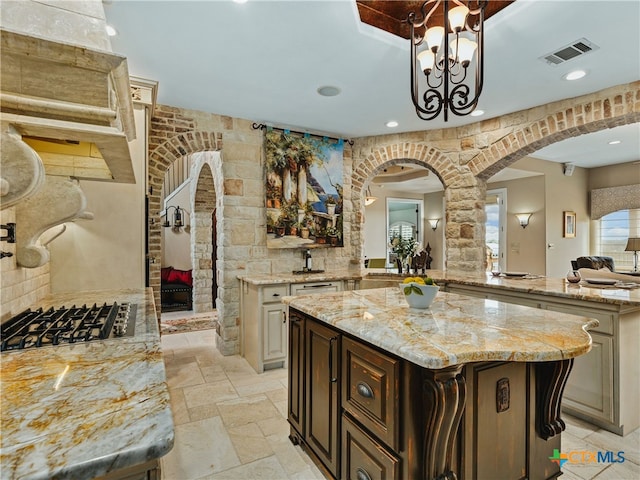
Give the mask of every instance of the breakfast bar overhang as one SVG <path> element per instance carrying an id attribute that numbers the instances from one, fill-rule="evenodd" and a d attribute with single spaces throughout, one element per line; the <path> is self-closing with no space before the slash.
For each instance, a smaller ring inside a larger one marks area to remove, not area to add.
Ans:
<path id="1" fill-rule="evenodd" d="M 560 417 L 561 397 L 575 357 L 588 353 L 592 342 L 587 330 L 599 324 L 595 319 L 441 292 L 428 310 L 410 309 L 398 287 L 283 298 L 289 310 L 289 419 L 292 441 L 301 445 L 328 475 L 334 478 L 398 478 L 444 479 L 481 478 L 484 471 L 498 478 L 554 478 L 560 474 L 559 465 L 550 458 L 559 447 L 564 424 Z"/>

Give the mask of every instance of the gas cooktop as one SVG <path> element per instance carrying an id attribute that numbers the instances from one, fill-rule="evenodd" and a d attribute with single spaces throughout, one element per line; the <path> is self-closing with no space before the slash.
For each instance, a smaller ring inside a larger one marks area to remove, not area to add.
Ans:
<path id="1" fill-rule="evenodd" d="M 134 335 L 136 304 L 124 303 L 119 304 L 114 302 L 113 304 L 72 306 L 68 308 L 64 306 L 57 308 L 52 307 L 47 310 L 40 308 L 33 311 L 29 309 L 11 318 L 0 326 L 0 351 L 24 349 L 109 339 Z"/>

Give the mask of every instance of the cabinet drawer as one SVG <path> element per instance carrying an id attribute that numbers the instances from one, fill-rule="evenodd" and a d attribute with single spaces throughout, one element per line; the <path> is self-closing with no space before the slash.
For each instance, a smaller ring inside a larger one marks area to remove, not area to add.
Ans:
<path id="1" fill-rule="evenodd" d="M 399 373 L 400 365 L 399 361 L 351 339 L 343 338 L 343 346 L 342 405 L 353 417 L 382 441 L 394 450 L 398 450 L 399 438 Z"/>
<path id="2" fill-rule="evenodd" d="M 400 479 L 400 463 L 399 459 L 361 429 L 344 414 L 343 419 L 343 434 L 342 443 L 343 447 L 342 468 L 342 478 L 346 480 L 389 480 Z"/>
<path id="3" fill-rule="evenodd" d="M 288 284 L 283 284 L 281 285 L 271 285 L 263 287 L 263 303 L 279 303 L 282 297 L 288 295 Z"/>
<path id="4" fill-rule="evenodd" d="M 300 295 L 304 295 L 318 293 L 325 293 L 342 291 L 342 282 L 329 282 L 319 282 L 296 284 L 291 284 L 291 295 L 295 296 Z"/>

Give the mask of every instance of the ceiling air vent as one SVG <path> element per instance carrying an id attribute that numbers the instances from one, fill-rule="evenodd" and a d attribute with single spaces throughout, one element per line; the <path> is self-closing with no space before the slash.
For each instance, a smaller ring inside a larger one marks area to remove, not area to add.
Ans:
<path id="1" fill-rule="evenodd" d="M 582 38 L 569 44 L 539 58 L 539 59 L 544 61 L 551 65 L 557 65 L 565 62 L 577 57 L 594 51 L 601 48 L 584 38 Z"/>

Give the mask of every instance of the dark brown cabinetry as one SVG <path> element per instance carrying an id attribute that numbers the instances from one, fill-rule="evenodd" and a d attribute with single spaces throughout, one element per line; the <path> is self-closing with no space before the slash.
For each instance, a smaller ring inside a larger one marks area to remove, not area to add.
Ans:
<path id="1" fill-rule="evenodd" d="M 334 477 L 339 478 L 340 458 L 340 384 L 338 380 L 340 368 L 340 343 L 341 337 L 338 332 L 294 311 L 290 311 L 289 366 L 289 395 L 288 416 L 289 422 L 292 427 L 291 438 L 294 443 L 299 443 L 320 462 L 322 466 Z"/>
<path id="2" fill-rule="evenodd" d="M 289 308 L 289 394 L 288 417 L 291 428 L 291 440 L 304 448 L 329 478 L 352 480 L 405 480 L 443 478 L 473 479 L 496 478 L 511 480 L 530 478 L 553 479 L 560 473 L 557 465 L 549 460 L 555 449 L 560 449 L 561 420 L 557 416 L 562 388 L 570 370 L 570 362 L 519 363 L 515 362 L 480 362 L 435 369 L 426 369 L 355 338 L 294 309 Z"/>

